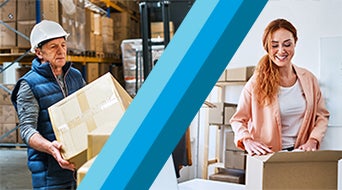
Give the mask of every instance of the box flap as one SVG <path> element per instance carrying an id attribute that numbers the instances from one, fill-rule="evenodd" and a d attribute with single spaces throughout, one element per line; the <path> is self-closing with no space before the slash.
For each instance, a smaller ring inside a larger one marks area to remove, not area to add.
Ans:
<path id="1" fill-rule="evenodd" d="M 111 76 L 112 79 L 114 84 L 118 91 L 117 91 L 119 95 L 119 96 L 121 99 L 121 101 L 125 109 L 127 109 L 130 104 L 132 100 L 132 98 L 127 92 L 113 76 L 109 73 L 106 74 L 110 76 Z"/>
<path id="2" fill-rule="evenodd" d="M 321 150 L 317 151 L 310 151 L 306 152 L 302 151 L 291 151 L 293 152 L 284 151 L 276 152 L 272 154 L 260 156 L 252 156 L 259 160 L 263 162 L 271 163 L 280 162 L 311 162 L 332 161 L 337 161 L 342 158 L 342 151 L 326 150 Z"/>

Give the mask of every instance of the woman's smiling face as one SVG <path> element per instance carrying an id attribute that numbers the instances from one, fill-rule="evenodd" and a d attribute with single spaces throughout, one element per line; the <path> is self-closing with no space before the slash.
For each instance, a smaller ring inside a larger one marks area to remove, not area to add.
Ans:
<path id="1" fill-rule="evenodd" d="M 295 49 L 296 43 L 292 33 L 284 28 L 280 28 L 273 33 L 270 40 L 270 46 L 269 55 L 271 59 L 278 67 L 282 67 L 290 65 L 295 52 Z"/>

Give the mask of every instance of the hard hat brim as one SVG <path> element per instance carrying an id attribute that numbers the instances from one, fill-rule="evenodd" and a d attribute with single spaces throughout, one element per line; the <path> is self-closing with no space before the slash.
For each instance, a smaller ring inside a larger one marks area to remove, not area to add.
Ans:
<path id="1" fill-rule="evenodd" d="M 38 43 L 36 46 L 31 48 L 31 52 L 34 53 L 35 53 L 35 49 L 38 48 L 42 47 L 42 46 L 52 40 L 60 38 L 65 38 L 66 41 L 67 39 L 70 34 L 71 33 L 66 33 L 65 35 L 61 36 L 54 37 L 50 38 Z"/>

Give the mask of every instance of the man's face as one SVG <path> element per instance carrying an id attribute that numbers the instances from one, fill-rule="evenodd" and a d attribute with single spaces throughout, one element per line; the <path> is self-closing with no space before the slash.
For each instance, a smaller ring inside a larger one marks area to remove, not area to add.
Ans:
<path id="1" fill-rule="evenodd" d="M 36 51 L 36 55 L 40 58 L 42 63 L 47 62 L 49 62 L 53 68 L 60 68 L 64 66 L 66 62 L 67 48 L 66 42 L 64 37 L 59 38 L 55 39 L 54 39 L 44 44 L 41 48 L 37 48 Z"/>

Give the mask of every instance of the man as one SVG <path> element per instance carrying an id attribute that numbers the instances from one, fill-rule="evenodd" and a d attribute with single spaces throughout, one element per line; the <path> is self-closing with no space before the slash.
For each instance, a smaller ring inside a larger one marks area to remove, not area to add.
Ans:
<path id="1" fill-rule="evenodd" d="M 33 189 L 75 189 L 76 185 L 74 172 L 74 165 L 61 157 L 61 145 L 56 139 L 52 126 L 47 108 L 78 90 L 86 84 L 80 72 L 71 66 L 71 63 L 66 62 L 67 49 L 66 40 L 69 34 L 57 23 L 52 21 L 44 20 L 34 26 L 30 34 L 31 50 L 37 56 L 32 62 L 31 70 L 19 79 L 11 95 L 11 99 L 18 113 L 20 133 L 23 140 L 27 145 L 28 163 L 28 167 L 32 174 L 32 183 Z"/>

